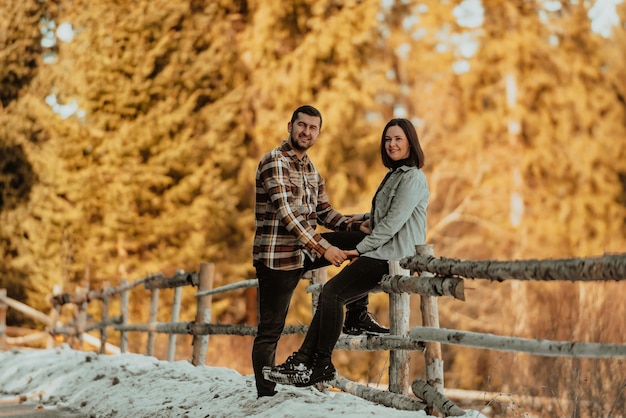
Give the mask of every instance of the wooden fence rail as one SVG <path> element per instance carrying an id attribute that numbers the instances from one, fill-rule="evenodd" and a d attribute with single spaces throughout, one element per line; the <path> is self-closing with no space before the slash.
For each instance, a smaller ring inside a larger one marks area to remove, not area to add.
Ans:
<path id="1" fill-rule="evenodd" d="M 439 328 L 437 297 L 445 295 L 465 301 L 464 278 L 478 278 L 492 280 L 524 280 L 617 281 L 626 279 L 626 255 L 614 255 L 585 259 L 498 261 L 465 261 L 434 257 L 432 245 L 416 246 L 416 255 L 390 263 L 390 274 L 385 276 L 376 290 L 388 293 L 390 300 L 390 336 L 341 336 L 335 348 L 345 350 L 390 350 L 389 391 L 368 387 L 340 377 L 335 383 L 338 388 L 371 401 L 400 409 L 438 411 L 447 416 L 459 415 L 464 412 L 443 395 L 444 384 L 441 344 L 452 344 L 493 350 L 522 352 L 540 356 L 552 356 L 597 358 L 626 357 L 626 345 L 588 342 L 567 342 L 508 337 Z M 159 272 L 133 282 L 122 280 L 119 286 L 111 287 L 105 282 L 102 290 L 79 289 L 73 294 L 56 292 L 50 297 L 51 313 L 46 315 L 8 297 L 5 290 L 0 289 L 0 349 L 19 341 L 6 336 L 6 309 L 15 309 L 47 325 L 46 333 L 33 334 L 47 339 L 48 346 L 54 343 L 53 336 L 62 336 L 97 346 L 101 352 L 128 352 L 128 333 L 148 333 L 146 354 L 153 355 L 156 333 L 169 334 L 167 360 L 175 359 L 176 335 L 193 335 L 193 353 L 191 361 L 195 366 L 205 364 L 210 335 L 255 336 L 257 327 L 211 323 L 211 304 L 213 295 L 240 289 L 259 286 L 257 280 L 247 280 L 213 288 L 214 265 L 202 262 L 198 272 L 178 271 L 169 278 Z M 151 292 L 147 323 L 129 323 L 129 293 L 140 287 Z M 179 321 L 182 290 L 185 286 L 197 287 L 195 320 L 188 322 Z M 169 323 L 157 322 L 159 289 L 175 289 Z M 417 378 L 410 382 L 408 353 L 416 350 L 425 353 L 426 379 Z M 317 308 L 317 298 L 326 279 L 326 269 L 321 269 L 310 273 L 307 291 L 312 294 L 313 310 Z M 410 328 L 409 321 L 410 309 L 408 296 L 412 293 L 421 295 L 422 326 Z M 101 319 L 89 325 L 86 320 L 87 306 L 94 301 L 100 301 Z M 74 306 L 74 320 L 68 324 L 58 323 L 63 305 Z M 120 333 L 119 349 L 108 343 L 109 328 Z M 282 334 L 304 334 L 308 326 L 287 326 Z M 111 298 L 119 298 L 120 311 L 117 316 L 110 313 Z M 100 340 L 87 333 L 95 330 L 100 330 Z"/>

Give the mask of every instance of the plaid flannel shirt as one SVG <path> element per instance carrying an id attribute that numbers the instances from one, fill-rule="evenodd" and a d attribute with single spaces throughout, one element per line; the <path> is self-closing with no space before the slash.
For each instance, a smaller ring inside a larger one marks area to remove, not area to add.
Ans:
<path id="1" fill-rule="evenodd" d="M 292 270 L 304 267 L 305 256 L 313 259 L 322 257 L 330 245 L 315 229 L 318 224 L 332 230 L 345 230 L 347 218 L 332 208 L 325 190 L 325 181 L 306 154 L 300 161 L 289 143 L 285 140 L 282 144 L 265 155 L 260 162 L 256 174 L 255 234 L 253 248 L 253 260 L 264 264 L 271 269 L 282 270 Z"/>

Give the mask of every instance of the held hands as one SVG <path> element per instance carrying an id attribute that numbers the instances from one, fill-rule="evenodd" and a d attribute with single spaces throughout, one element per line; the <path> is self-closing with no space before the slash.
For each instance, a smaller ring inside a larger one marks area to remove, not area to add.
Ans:
<path id="1" fill-rule="evenodd" d="M 350 250 L 344 251 L 350 260 L 350 263 L 348 264 L 351 264 L 358 259 L 360 255 L 358 251 L 359 250 L 353 249 L 355 250 Z"/>
<path id="2" fill-rule="evenodd" d="M 324 258 L 334 265 L 338 267 L 346 260 L 349 259 L 352 261 L 359 257 L 359 253 L 356 249 L 352 250 L 342 250 L 334 246 L 329 247 L 324 254 Z"/>
<path id="3" fill-rule="evenodd" d="M 342 250 L 334 246 L 329 247 L 324 254 L 324 258 L 329 261 L 332 265 L 339 266 L 348 258 L 347 252 Z"/>

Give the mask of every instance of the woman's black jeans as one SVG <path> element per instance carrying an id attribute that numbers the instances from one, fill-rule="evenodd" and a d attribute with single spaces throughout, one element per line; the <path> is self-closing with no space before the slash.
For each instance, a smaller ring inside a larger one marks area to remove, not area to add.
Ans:
<path id="1" fill-rule="evenodd" d="M 259 262 L 255 264 L 256 271 L 259 284 L 258 293 L 258 329 L 252 349 L 252 360 L 258 396 L 268 396 L 274 393 L 276 383 L 264 379 L 262 372 L 263 366 L 275 366 L 275 357 L 277 344 L 284 328 L 286 317 L 294 290 L 303 276 L 307 271 L 330 265 L 328 261 L 323 257 L 312 262 L 306 263 L 304 268 L 288 271 L 273 270 Z M 367 235 L 358 231 L 342 231 L 321 234 L 330 244 L 345 250 L 353 249 Z M 354 301 L 350 308 L 366 307 L 368 302 L 367 294 L 362 298 Z"/>
<path id="2" fill-rule="evenodd" d="M 325 284 L 320 296 L 317 309 L 302 345 L 300 351 L 311 356 L 316 353 L 324 357 L 330 358 L 333 349 L 341 333 L 344 317 L 343 306 L 367 296 L 370 291 L 378 285 L 383 275 L 389 273 L 388 260 L 381 260 L 365 257 L 360 257 L 345 268 Z"/>

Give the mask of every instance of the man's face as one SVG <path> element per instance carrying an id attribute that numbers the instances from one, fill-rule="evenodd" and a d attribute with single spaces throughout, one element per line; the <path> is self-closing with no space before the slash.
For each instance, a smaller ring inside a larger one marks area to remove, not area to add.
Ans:
<path id="1" fill-rule="evenodd" d="M 316 116 L 312 116 L 299 112 L 297 118 L 293 123 L 289 122 L 288 125 L 288 130 L 290 134 L 290 142 L 296 153 L 303 155 L 312 145 L 316 143 L 320 132 L 320 118 Z"/>

